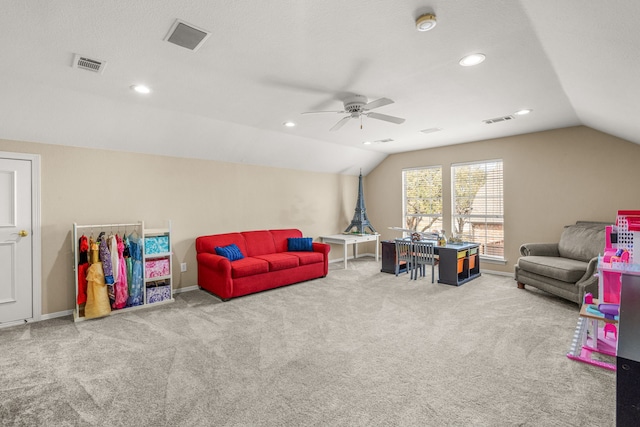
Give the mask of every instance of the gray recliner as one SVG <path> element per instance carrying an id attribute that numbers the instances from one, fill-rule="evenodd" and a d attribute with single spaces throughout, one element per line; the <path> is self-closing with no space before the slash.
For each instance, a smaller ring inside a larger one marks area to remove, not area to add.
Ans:
<path id="1" fill-rule="evenodd" d="M 589 292 L 597 298 L 598 288 L 598 278 L 594 276 L 597 271 L 598 255 L 603 252 L 605 245 L 605 226 L 613 224 L 596 222 L 579 221 L 574 225 L 566 226 L 558 243 L 524 243 L 520 248 L 521 256 L 515 266 L 515 279 L 519 288 L 524 289 L 528 285 L 561 297 L 581 305 L 585 294 Z"/>

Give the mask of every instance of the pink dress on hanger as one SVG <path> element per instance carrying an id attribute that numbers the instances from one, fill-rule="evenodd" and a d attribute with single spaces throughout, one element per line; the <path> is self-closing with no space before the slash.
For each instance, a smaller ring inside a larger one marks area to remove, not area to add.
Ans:
<path id="1" fill-rule="evenodd" d="M 124 243 L 122 239 L 119 235 L 116 235 L 118 260 L 118 269 L 117 280 L 115 284 L 115 300 L 113 304 L 113 309 L 120 309 L 126 307 L 128 298 L 127 266 L 123 256 L 124 248 Z"/>

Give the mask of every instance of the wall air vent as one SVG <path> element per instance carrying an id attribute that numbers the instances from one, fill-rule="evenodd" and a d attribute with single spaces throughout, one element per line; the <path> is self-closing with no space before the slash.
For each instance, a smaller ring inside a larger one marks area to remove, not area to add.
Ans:
<path id="1" fill-rule="evenodd" d="M 102 74 L 106 66 L 106 61 L 99 60 L 87 57 L 87 56 L 76 54 L 75 53 L 73 62 L 72 67 Z"/>
<path id="2" fill-rule="evenodd" d="M 500 122 L 509 121 L 514 119 L 516 118 L 512 115 L 507 115 L 509 116 L 505 116 L 491 119 L 483 120 L 483 122 L 487 124 L 491 124 Z"/>
<path id="3" fill-rule="evenodd" d="M 177 45 L 193 51 L 197 51 L 211 34 L 210 32 L 196 27 L 183 21 L 176 19 L 164 40 Z"/>

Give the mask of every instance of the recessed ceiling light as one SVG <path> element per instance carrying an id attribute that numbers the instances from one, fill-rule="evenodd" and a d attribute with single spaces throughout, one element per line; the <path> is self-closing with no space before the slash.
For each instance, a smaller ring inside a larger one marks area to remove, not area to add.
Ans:
<path id="1" fill-rule="evenodd" d="M 485 54 L 480 53 L 476 53 L 474 54 L 468 55 L 459 60 L 459 64 L 462 66 L 472 66 L 477 65 L 483 62 L 486 58 Z"/>
<path id="2" fill-rule="evenodd" d="M 361 143 L 364 145 L 370 145 L 373 143 L 370 141 L 365 141 Z"/>
<path id="3" fill-rule="evenodd" d="M 523 109 L 514 113 L 514 114 L 519 115 L 526 115 L 532 112 L 534 110 L 530 109 Z"/>
<path id="4" fill-rule="evenodd" d="M 294 127 L 297 125 L 293 122 L 289 121 L 285 122 L 282 124 L 286 127 Z"/>
<path id="5" fill-rule="evenodd" d="M 147 94 L 151 92 L 150 88 L 144 85 L 132 85 L 130 88 L 138 93 L 145 94 Z"/>
<path id="6" fill-rule="evenodd" d="M 423 32 L 428 31 L 434 28 L 437 23 L 435 14 L 428 13 L 420 16 L 416 19 L 416 30 Z"/>

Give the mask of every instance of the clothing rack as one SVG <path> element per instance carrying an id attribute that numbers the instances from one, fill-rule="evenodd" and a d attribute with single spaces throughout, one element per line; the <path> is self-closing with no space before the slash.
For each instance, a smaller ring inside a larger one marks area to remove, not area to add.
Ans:
<path id="1" fill-rule="evenodd" d="M 125 229 L 125 234 L 128 232 L 136 232 L 140 239 L 140 243 L 142 250 L 142 267 L 143 275 L 142 277 L 144 285 L 143 292 L 143 303 L 139 305 L 111 310 L 111 314 L 125 312 L 163 303 L 173 302 L 173 287 L 170 267 L 172 262 L 171 242 L 171 221 L 169 220 L 166 227 L 155 229 L 145 229 L 145 225 L 144 221 L 121 223 L 79 225 L 74 222 L 71 236 L 71 240 L 73 259 L 73 266 L 76 298 L 75 299 L 74 322 L 85 320 L 84 313 L 84 303 L 82 306 L 78 305 L 78 268 L 79 258 L 78 243 L 79 239 L 87 230 L 91 230 L 91 234 L 100 232 L 120 230 Z M 168 260 L 169 268 L 168 274 L 160 278 L 147 278 L 145 274 L 146 266 L 152 261 L 163 258 Z M 157 254 L 147 254 L 145 251 L 145 240 L 157 236 L 165 236 L 168 246 L 168 252 Z M 158 289 L 153 289 L 149 290 L 148 287 L 162 284 L 169 289 L 168 296 L 160 301 L 156 297 L 150 298 L 150 292 Z"/>
<path id="2" fill-rule="evenodd" d="M 136 223 L 129 223 L 111 224 L 89 225 L 77 225 L 75 222 L 74 225 L 77 229 L 104 228 L 124 227 L 131 226 L 142 226 L 142 222 L 138 222 Z"/>

